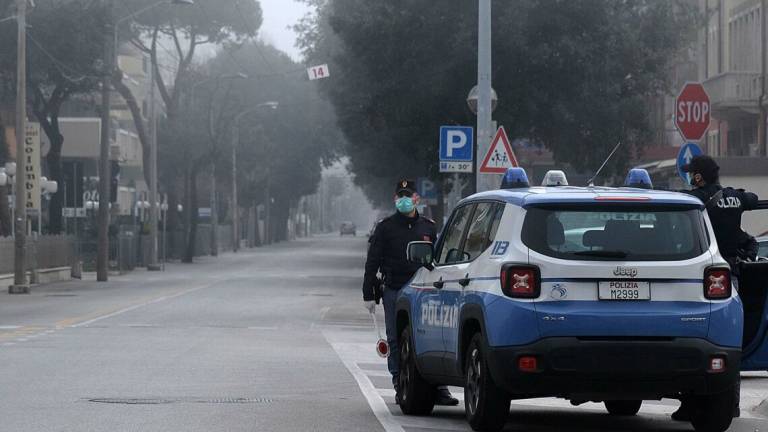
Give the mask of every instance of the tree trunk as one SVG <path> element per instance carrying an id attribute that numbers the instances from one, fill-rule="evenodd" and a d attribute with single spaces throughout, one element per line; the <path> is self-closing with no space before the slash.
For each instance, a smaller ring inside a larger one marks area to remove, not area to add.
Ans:
<path id="1" fill-rule="evenodd" d="M 193 263 L 196 250 L 196 240 L 198 220 L 197 175 L 196 171 L 193 171 L 191 163 L 187 162 L 188 166 L 185 176 L 186 202 L 187 200 L 186 209 L 187 241 L 185 254 L 183 258 L 183 263 Z"/>
<path id="2" fill-rule="evenodd" d="M 59 185 L 57 193 L 52 195 L 49 205 L 49 234 L 60 234 L 63 230 L 63 216 L 62 211 L 64 204 L 64 180 L 63 169 L 61 159 L 61 150 L 63 145 L 64 139 L 63 135 L 59 132 L 57 127 L 56 132 L 47 137 L 51 142 L 51 148 L 46 158 L 50 180 L 56 181 Z"/>
<path id="3" fill-rule="evenodd" d="M 11 236 L 12 230 L 10 218 L 10 209 L 8 203 L 8 192 L 7 187 L 0 187 L 0 236 L 5 237 Z"/>
<path id="4" fill-rule="evenodd" d="M 140 143 L 142 147 L 143 158 L 142 162 L 144 167 L 143 171 L 145 180 L 148 186 L 151 182 L 149 169 L 150 145 L 150 140 L 143 119 L 141 110 L 135 97 L 128 86 L 122 80 L 123 76 L 123 72 L 117 72 L 113 78 L 113 85 L 117 91 L 125 101 L 132 115 L 135 129 L 136 128 Z"/>

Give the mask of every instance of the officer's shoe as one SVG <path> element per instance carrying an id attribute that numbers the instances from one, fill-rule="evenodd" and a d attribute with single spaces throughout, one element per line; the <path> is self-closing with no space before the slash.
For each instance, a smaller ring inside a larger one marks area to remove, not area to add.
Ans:
<path id="1" fill-rule="evenodd" d="M 735 407 L 734 410 L 733 418 L 739 418 L 740 416 L 740 407 Z"/>
<path id="2" fill-rule="evenodd" d="M 454 398 L 446 387 L 441 387 L 437 389 L 437 394 L 435 404 L 439 406 L 455 406 L 459 404 L 458 399 Z"/>
<path id="3" fill-rule="evenodd" d="M 395 394 L 395 401 L 397 405 L 400 405 L 401 403 L 401 394 L 399 386 L 399 383 L 395 382 L 396 383 L 393 383 Z"/>

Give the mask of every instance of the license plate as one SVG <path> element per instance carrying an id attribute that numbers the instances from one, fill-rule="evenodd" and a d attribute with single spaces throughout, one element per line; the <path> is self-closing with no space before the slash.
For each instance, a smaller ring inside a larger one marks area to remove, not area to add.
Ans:
<path id="1" fill-rule="evenodd" d="M 650 282 L 626 280 L 624 281 L 609 281 L 599 282 L 599 299 L 602 300 L 629 301 L 644 300 L 650 300 Z"/>

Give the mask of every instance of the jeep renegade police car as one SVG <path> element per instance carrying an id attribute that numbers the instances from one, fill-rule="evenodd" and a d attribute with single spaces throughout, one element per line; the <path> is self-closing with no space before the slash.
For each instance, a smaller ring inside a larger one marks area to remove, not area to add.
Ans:
<path id="1" fill-rule="evenodd" d="M 474 430 L 500 430 L 506 422 L 512 398 L 561 397 L 575 402 L 602 401 L 611 415 L 635 415 L 644 400 L 690 397 L 695 407 L 691 421 L 697 431 L 726 431 L 732 420 L 742 352 L 743 311 L 739 296 L 732 288 L 729 266 L 718 252 L 714 233 L 702 202 L 685 194 L 629 187 L 529 187 L 524 170 L 511 169 L 505 176 L 506 189 L 479 193 L 461 201 L 450 217 L 437 244 L 415 242 L 408 245 L 408 259 L 425 265 L 402 290 L 397 302 L 397 326 L 400 338 L 400 407 L 405 414 L 428 414 L 433 409 L 436 384 L 464 386 L 466 417 Z"/>

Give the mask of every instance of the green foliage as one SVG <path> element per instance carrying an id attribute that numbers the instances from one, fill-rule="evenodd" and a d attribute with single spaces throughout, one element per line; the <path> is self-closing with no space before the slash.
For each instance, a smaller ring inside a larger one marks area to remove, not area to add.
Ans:
<path id="1" fill-rule="evenodd" d="M 668 65 L 677 53 L 690 45 L 691 28 L 696 22 L 695 3 L 687 0 L 520 0 L 513 2 L 498 0 L 493 2 L 493 76 L 500 103 L 493 117 L 515 137 L 529 138 L 553 151 L 556 159 L 582 169 L 595 169 L 619 139 L 625 143 L 624 151 L 609 169 L 622 170 L 631 150 L 647 144 L 649 136 L 646 98 L 669 90 Z M 412 0 L 373 2 L 365 0 L 310 0 L 319 12 L 296 26 L 302 33 L 301 45 L 311 63 L 329 63 L 333 77 L 321 84 L 324 93 L 332 102 L 349 143 L 347 149 L 357 181 L 376 202 L 385 203 L 389 198 L 389 186 L 397 176 L 437 175 L 438 126 L 445 124 L 474 124 L 475 118 L 465 105 L 466 94 L 476 82 L 477 2 Z"/>

